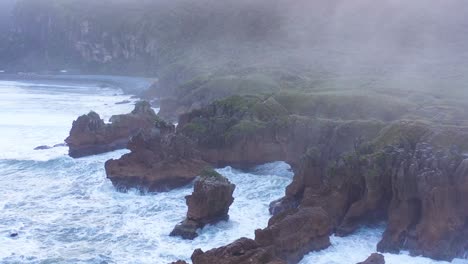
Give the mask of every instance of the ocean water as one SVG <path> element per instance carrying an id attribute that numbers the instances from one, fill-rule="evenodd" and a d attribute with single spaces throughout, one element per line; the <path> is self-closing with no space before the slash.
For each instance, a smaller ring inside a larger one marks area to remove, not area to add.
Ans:
<path id="1" fill-rule="evenodd" d="M 103 89 L 89 84 L 12 82 L 0 81 L 0 263 L 159 263 L 163 264 L 180 259 L 189 261 L 191 253 L 197 248 L 205 250 L 224 245 L 240 237 L 253 237 L 255 229 L 265 227 L 269 219 L 268 204 L 283 195 L 284 188 L 293 180 L 289 165 L 279 162 L 259 166 L 247 172 L 228 167 L 217 170 L 236 184 L 235 201 L 231 207 L 229 221 L 205 227 L 193 242 L 168 236 L 173 227 L 184 218 L 186 211 L 184 195 L 191 194 L 191 185 L 165 193 L 147 194 L 134 190 L 125 193 L 117 192 L 106 178 L 103 164 L 107 159 L 119 157 L 128 151 L 124 150 L 78 159 L 68 158 L 66 146 L 45 150 L 33 150 L 36 146 L 62 143 L 77 116 L 94 110 L 107 120 L 111 115 L 130 112 L 133 104 L 118 105 L 114 103 L 131 98 L 118 90 L 110 88 Z M 355 234 L 345 238 L 332 237 L 333 246 L 324 251 L 309 253 L 300 264 L 315 264 L 354 263 L 363 260 L 374 251 L 384 226 L 373 228 L 364 228 Z M 424 258 L 414 258 L 403 255 L 386 255 L 387 263 L 409 263 L 422 264 L 443 263 Z"/>

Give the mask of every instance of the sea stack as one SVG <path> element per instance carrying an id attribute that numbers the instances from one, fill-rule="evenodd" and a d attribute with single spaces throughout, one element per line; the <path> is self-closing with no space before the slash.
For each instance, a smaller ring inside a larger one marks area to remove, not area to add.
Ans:
<path id="1" fill-rule="evenodd" d="M 193 239 L 198 236 L 197 229 L 202 228 L 206 225 L 215 223 L 229 218 L 228 214 L 230 205 L 234 202 L 233 194 L 235 187 L 235 185 L 229 182 L 229 180 L 212 169 L 205 169 L 202 173 L 199 178 L 196 179 L 194 186 L 194 192 L 190 195 L 186 196 L 186 202 L 188 209 L 186 219 L 177 225 L 171 233 L 170 236 L 179 236 L 185 239 Z"/>

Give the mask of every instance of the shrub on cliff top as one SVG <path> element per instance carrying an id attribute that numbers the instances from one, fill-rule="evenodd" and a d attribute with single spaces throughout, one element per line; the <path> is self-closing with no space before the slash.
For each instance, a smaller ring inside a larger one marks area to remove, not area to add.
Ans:
<path id="1" fill-rule="evenodd" d="M 223 176 L 217 172 L 212 168 L 210 167 L 205 167 L 200 174 L 200 177 L 205 178 L 223 178 Z"/>

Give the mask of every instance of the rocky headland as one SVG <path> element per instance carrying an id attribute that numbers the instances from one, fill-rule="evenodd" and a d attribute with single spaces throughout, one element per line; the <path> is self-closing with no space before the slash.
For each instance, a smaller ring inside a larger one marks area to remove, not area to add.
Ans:
<path id="1" fill-rule="evenodd" d="M 141 131 L 146 131 L 151 132 L 159 123 L 159 128 L 164 127 L 164 129 L 166 124 L 159 118 L 151 107 L 150 104 L 144 101 L 136 102 L 135 108 L 132 112 L 128 114 L 111 116 L 108 125 L 100 118 L 99 114 L 92 112 L 88 114 L 80 116 L 77 120 L 73 122 L 69 137 L 66 138 L 65 141 L 69 147 L 69 155 L 75 158 L 102 153 L 114 150 L 126 148 L 130 138 Z"/>

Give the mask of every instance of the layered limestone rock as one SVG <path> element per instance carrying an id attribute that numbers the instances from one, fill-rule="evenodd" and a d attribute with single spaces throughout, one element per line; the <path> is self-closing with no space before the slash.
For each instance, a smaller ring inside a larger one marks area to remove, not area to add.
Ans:
<path id="1" fill-rule="evenodd" d="M 233 193 L 235 188 L 234 184 L 230 183 L 228 179 L 211 169 L 205 169 L 200 176 L 194 183 L 194 190 L 192 194 L 186 197 L 186 201 L 188 208 L 186 219 L 177 225 L 171 233 L 171 236 L 179 236 L 185 239 L 193 239 L 198 236 L 197 229 L 202 228 L 206 225 L 229 219 L 228 213 L 230 205 L 234 202 Z"/>
<path id="2" fill-rule="evenodd" d="M 147 102 L 142 101 L 137 103 L 134 110 L 128 114 L 111 116 L 109 125 L 104 122 L 97 113 L 91 112 L 86 115 L 80 116 L 77 120 L 73 122 L 69 137 L 66 138 L 65 141 L 69 147 L 69 155 L 74 158 L 98 154 L 119 149 L 126 148 L 130 137 L 136 134 L 141 130 L 146 130 L 150 131 L 155 127 L 157 123 L 163 122 L 158 118 L 153 110 Z"/>

